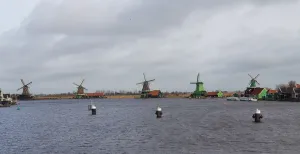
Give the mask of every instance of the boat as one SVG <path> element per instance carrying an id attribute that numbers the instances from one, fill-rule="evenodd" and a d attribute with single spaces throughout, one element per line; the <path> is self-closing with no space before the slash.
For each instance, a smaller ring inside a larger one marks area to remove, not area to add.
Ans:
<path id="1" fill-rule="evenodd" d="M 241 100 L 237 97 L 227 97 L 227 101 L 238 101 Z"/>
<path id="2" fill-rule="evenodd" d="M 259 101 L 255 98 L 249 98 L 249 101 L 256 101 L 254 102 Z"/>
<path id="3" fill-rule="evenodd" d="M 10 94 L 3 94 L 2 90 L 0 88 L 0 107 L 10 107 L 10 105 L 12 105 L 16 104 L 16 100 L 13 99 Z"/>
<path id="4" fill-rule="evenodd" d="M 240 101 L 249 101 L 249 98 L 247 97 L 240 97 Z"/>

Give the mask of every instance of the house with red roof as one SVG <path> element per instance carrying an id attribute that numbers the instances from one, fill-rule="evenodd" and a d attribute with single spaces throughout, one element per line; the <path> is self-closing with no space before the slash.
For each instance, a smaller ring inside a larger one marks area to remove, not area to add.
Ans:
<path id="1" fill-rule="evenodd" d="M 207 92 L 206 96 L 209 97 L 215 97 L 222 98 L 224 94 L 223 93 L 222 91 L 217 91 L 219 92 Z"/>
<path id="2" fill-rule="evenodd" d="M 261 88 L 259 87 L 251 88 L 250 87 L 246 89 L 244 93 L 244 96 L 247 97 L 253 97 L 259 99 L 265 99 L 267 95 L 267 91 L 269 91 L 265 88 Z"/>
<path id="3" fill-rule="evenodd" d="M 269 100 L 276 100 L 278 93 L 278 91 L 276 90 L 271 89 L 267 89 L 267 94 L 266 99 Z"/>
<path id="4" fill-rule="evenodd" d="M 153 98 L 159 98 L 163 97 L 163 95 L 161 91 L 159 90 L 153 90 L 148 93 L 148 97 Z"/>
<path id="5" fill-rule="evenodd" d="M 234 94 L 234 92 L 224 92 L 223 95 L 225 97 L 232 97 Z"/>

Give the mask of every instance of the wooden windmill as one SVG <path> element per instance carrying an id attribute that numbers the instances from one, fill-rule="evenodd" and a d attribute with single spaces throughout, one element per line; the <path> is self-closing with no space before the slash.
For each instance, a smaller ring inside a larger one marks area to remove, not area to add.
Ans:
<path id="1" fill-rule="evenodd" d="M 80 85 L 79 85 L 75 83 L 72 83 L 77 86 L 77 95 L 81 95 L 84 94 L 84 90 L 89 90 L 87 89 L 86 88 L 82 86 L 84 81 L 84 79 L 83 79 Z"/>
<path id="2" fill-rule="evenodd" d="M 256 84 L 260 85 L 260 83 L 258 83 L 257 79 L 260 74 L 259 74 L 254 78 L 249 74 L 248 74 L 251 78 L 250 83 L 249 81 L 250 88 L 256 88 Z"/>
<path id="3" fill-rule="evenodd" d="M 31 82 L 27 83 L 29 84 L 24 84 L 26 83 L 22 80 L 24 79 L 21 79 L 21 84 L 22 82 L 23 86 L 16 90 L 18 91 L 22 89 L 23 89 L 22 95 L 25 96 L 31 96 L 30 92 L 29 91 L 29 85 L 33 83 Z"/>
<path id="4" fill-rule="evenodd" d="M 146 93 L 150 91 L 149 83 L 155 80 L 155 79 L 150 80 L 146 80 L 145 72 L 144 74 L 143 72 L 144 77 L 144 81 L 136 84 L 138 85 L 139 84 L 143 84 L 142 93 Z"/>
<path id="5" fill-rule="evenodd" d="M 196 84 L 196 88 L 192 95 L 193 98 L 200 98 L 198 97 L 203 96 L 207 93 L 206 92 L 203 85 L 204 83 L 199 80 L 200 76 L 200 74 L 199 72 L 197 76 L 197 80 L 196 82 L 192 82 L 189 84 Z"/>

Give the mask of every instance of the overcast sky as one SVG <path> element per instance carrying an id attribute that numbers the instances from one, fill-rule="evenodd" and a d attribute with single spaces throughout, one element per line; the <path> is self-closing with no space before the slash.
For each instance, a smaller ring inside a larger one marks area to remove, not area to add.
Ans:
<path id="1" fill-rule="evenodd" d="M 292 79 L 300 82 L 300 1 L 294 0 L 244 0 L 112 0 L 28 0 L 24 1 L 16 0 L 0 0 L 0 55 L 0 86 L 4 92 L 15 92 L 21 86 L 20 77 L 27 82 L 33 82 L 30 88 L 32 93 L 47 93 L 72 92 L 76 88 L 72 83 L 80 83 L 81 79 L 85 78 L 84 86 L 91 92 L 98 90 L 131 90 L 142 89 L 135 83 L 143 81 L 143 72 L 145 72 L 148 79 L 156 79 L 151 85 L 152 89 L 188 91 L 194 90 L 195 86 L 189 83 L 195 81 L 198 72 L 207 90 L 244 90 L 251 78 L 246 74 L 259 75 L 258 81 L 260 86 L 274 88 L 277 83 L 285 83 Z"/>

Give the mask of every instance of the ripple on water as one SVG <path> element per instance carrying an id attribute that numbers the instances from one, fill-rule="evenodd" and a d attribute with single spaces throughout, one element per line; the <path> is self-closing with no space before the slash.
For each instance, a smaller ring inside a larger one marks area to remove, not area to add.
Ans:
<path id="1" fill-rule="evenodd" d="M 300 125 L 298 121 L 300 117 L 299 104 L 295 103 L 273 103 L 269 102 L 265 103 L 261 102 L 256 103 L 240 102 L 227 102 L 224 105 L 224 100 L 200 100 L 178 99 L 157 99 L 141 100 L 137 99 L 111 100 L 94 100 L 97 107 L 97 115 L 93 116 L 86 108 L 90 101 L 80 100 L 46 101 L 22 102 L 21 105 L 22 110 L 17 111 L 14 107 L 8 108 L 1 108 L 0 125 L 1 136 L 0 145 L 0 153 L 121 153 L 231 153 L 300 153 Z M 264 115 L 263 123 L 257 124 L 252 122 L 252 114 L 256 108 L 260 108 Z M 162 119 L 156 119 L 154 113 L 158 103 L 163 109 L 164 114 Z"/>

